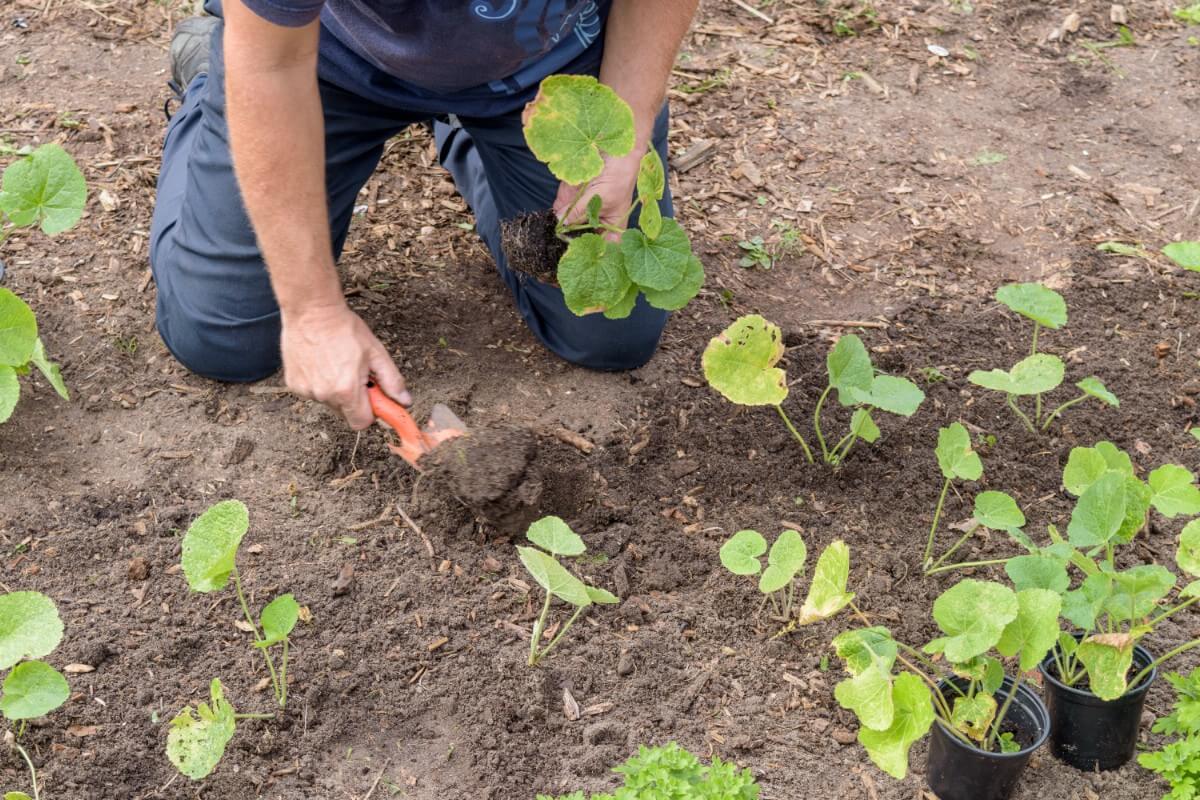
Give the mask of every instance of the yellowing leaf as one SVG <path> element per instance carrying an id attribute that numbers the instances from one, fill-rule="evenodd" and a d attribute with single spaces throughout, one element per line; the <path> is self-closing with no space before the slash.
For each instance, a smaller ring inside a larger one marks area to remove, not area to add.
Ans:
<path id="1" fill-rule="evenodd" d="M 827 546 L 818 559 L 809 591 L 798 616 L 798 624 L 804 625 L 828 618 L 842 609 L 854 599 L 854 593 L 847 592 L 847 587 L 850 563 L 850 549 L 845 542 L 838 540 Z"/>
<path id="2" fill-rule="evenodd" d="M 603 171 L 605 154 L 620 157 L 630 153 L 635 143 L 633 114 L 628 105 L 610 88 L 588 75 L 553 75 L 543 80 L 538 95 L 526 108 L 523 119 L 525 139 L 534 155 L 560 180 L 572 185 L 583 185 L 595 178 Z"/>
<path id="3" fill-rule="evenodd" d="M 224 699 L 222 683 L 215 678 L 210 686 L 211 704 L 200 703 L 194 711 L 190 706 L 183 709 L 171 722 L 168 734 L 167 753 L 169 759 L 183 775 L 194 780 L 201 780 L 215 769 L 236 729 L 235 713 L 233 707 Z"/>
<path id="4" fill-rule="evenodd" d="M 748 315 L 740 318 L 709 343 L 702 357 L 703 372 L 710 385 L 732 402 L 742 405 L 780 405 L 787 396 L 786 373 L 775 366 L 783 355 L 784 347 L 780 329 L 759 315 Z"/>

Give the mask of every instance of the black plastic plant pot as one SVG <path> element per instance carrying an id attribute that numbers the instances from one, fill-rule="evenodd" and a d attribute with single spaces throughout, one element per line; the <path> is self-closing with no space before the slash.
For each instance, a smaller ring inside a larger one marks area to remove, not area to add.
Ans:
<path id="1" fill-rule="evenodd" d="M 1135 752 L 1143 708 L 1147 693 L 1157 676 L 1157 667 L 1138 685 L 1116 700 L 1104 701 L 1089 691 L 1064 684 L 1060 679 L 1052 652 L 1039 666 L 1044 679 L 1045 699 L 1051 720 L 1051 750 L 1056 757 L 1071 766 L 1084 771 L 1104 771 L 1117 769 L 1130 760 Z M 1135 646 L 1132 671 L 1136 674 L 1152 663 L 1154 659 L 1150 652 L 1140 646 Z M 1077 640 L 1083 635 L 1075 634 Z"/>
<path id="2" fill-rule="evenodd" d="M 1011 753 L 988 752 L 966 743 L 953 734 L 940 719 L 936 720 L 931 733 L 927 769 L 927 780 L 930 788 L 940 800 L 1007 800 L 1012 794 L 1033 753 L 1044 744 L 1049 734 L 1050 722 L 1047 710 L 1041 699 L 1029 686 L 1023 684 L 1018 687 L 1016 696 L 1008 711 L 1002 730 L 1012 732 L 1021 749 Z M 1007 678 L 995 698 L 1002 706 L 1012 689 L 1012 678 Z M 948 681 L 940 683 L 947 701 L 954 695 Z M 953 678 L 955 683 L 965 687 L 968 681 Z"/>

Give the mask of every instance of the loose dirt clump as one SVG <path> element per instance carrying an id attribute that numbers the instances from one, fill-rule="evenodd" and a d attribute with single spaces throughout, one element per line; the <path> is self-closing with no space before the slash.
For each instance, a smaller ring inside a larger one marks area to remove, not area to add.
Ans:
<path id="1" fill-rule="evenodd" d="M 566 251 L 566 245 L 556 234 L 558 218 L 552 210 L 546 210 L 523 215 L 501 222 L 502 246 L 511 268 L 541 280 L 553 281 L 560 258 Z"/>

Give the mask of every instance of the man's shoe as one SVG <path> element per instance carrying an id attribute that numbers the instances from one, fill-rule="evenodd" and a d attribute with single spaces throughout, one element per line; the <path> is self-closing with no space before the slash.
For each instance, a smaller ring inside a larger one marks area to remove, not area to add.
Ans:
<path id="1" fill-rule="evenodd" d="M 212 33 L 219 23 L 218 18 L 206 15 L 185 19 L 177 27 L 172 38 L 169 51 L 173 81 L 180 92 L 184 91 L 197 75 L 208 72 Z"/>

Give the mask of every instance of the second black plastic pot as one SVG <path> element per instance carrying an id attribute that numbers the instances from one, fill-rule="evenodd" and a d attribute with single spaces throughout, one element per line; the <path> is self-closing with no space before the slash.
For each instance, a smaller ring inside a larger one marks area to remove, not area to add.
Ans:
<path id="1" fill-rule="evenodd" d="M 1147 693 L 1157 676 L 1157 667 L 1138 685 L 1116 700 L 1106 702 L 1089 691 L 1065 685 L 1060 679 L 1052 652 L 1039 666 L 1044 679 L 1046 705 L 1051 717 L 1051 750 L 1057 758 L 1078 769 L 1088 771 L 1117 769 L 1130 760 L 1135 752 L 1143 708 Z M 1133 672 L 1137 673 L 1152 663 L 1154 659 L 1150 652 L 1139 646 L 1134 647 Z"/>
<path id="2" fill-rule="evenodd" d="M 967 744 L 950 732 L 939 719 L 935 721 L 931 734 L 927 770 L 927 783 L 940 800 L 1007 800 L 1013 792 L 1032 755 L 1048 738 L 1051 720 L 1041 699 L 1028 685 L 1022 684 L 1018 688 L 1013 702 L 1006 715 L 1006 729 L 1013 730 L 1016 741 L 1021 744 L 1021 750 L 1013 753 L 987 752 Z M 995 698 L 1001 706 L 1012 690 L 1013 680 L 1007 677 Z M 947 700 L 954 694 L 946 681 L 942 681 Z M 965 680 L 959 684 L 965 687 Z"/>

